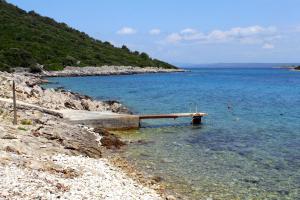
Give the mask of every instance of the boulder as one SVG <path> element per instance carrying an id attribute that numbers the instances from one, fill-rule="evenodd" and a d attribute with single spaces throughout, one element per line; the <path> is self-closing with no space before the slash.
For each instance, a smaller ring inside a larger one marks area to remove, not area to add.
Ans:
<path id="1" fill-rule="evenodd" d="M 71 101 L 69 100 L 67 100 L 64 104 L 65 107 L 68 108 L 73 109 L 77 109 L 76 105 Z"/>
<path id="2" fill-rule="evenodd" d="M 99 134 L 99 135 L 103 137 L 100 140 L 101 144 L 107 148 L 110 149 L 119 149 L 123 146 L 127 144 L 126 143 L 122 141 L 115 135 L 109 132 L 105 129 L 98 127 L 96 128 L 94 128 L 94 132 Z"/>

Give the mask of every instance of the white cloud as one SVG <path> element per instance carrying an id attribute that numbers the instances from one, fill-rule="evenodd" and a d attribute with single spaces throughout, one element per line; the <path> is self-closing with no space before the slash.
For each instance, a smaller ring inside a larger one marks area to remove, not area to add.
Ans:
<path id="1" fill-rule="evenodd" d="M 150 35 L 159 35 L 161 32 L 161 30 L 159 29 L 151 29 L 149 32 Z"/>
<path id="2" fill-rule="evenodd" d="M 263 40 L 276 34 L 276 29 L 277 28 L 273 27 L 249 26 L 251 27 L 235 27 L 228 30 L 227 31 L 215 30 L 208 34 L 208 41 L 213 42 L 220 42 L 237 41 L 248 44 L 257 43 L 261 43 Z"/>
<path id="3" fill-rule="evenodd" d="M 176 43 L 183 39 L 181 35 L 177 33 L 173 33 L 169 35 L 168 35 L 166 39 L 167 42 L 170 43 Z"/>
<path id="4" fill-rule="evenodd" d="M 116 34 L 125 35 L 131 35 L 136 33 L 137 31 L 134 29 L 130 27 L 124 27 L 116 32 L 118 33 Z"/>
<path id="5" fill-rule="evenodd" d="M 179 32 L 182 34 L 192 34 L 197 33 L 197 30 L 191 28 L 187 28 L 182 30 Z"/>
<path id="6" fill-rule="evenodd" d="M 180 31 L 180 35 L 182 36 L 183 40 L 189 41 L 196 40 L 200 40 L 204 38 L 205 37 L 203 33 L 197 31 L 197 30 L 189 28 L 185 28 L 187 29 L 184 29 Z"/>
<path id="7" fill-rule="evenodd" d="M 278 36 L 276 27 L 263 27 L 256 25 L 257 26 L 241 27 L 235 27 L 228 30 L 213 30 L 207 33 L 200 32 L 194 29 L 189 28 L 181 30 L 177 33 L 173 33 L 166 37 L 166 41 L 172 43 L 180 41 L 184 42 L 207 43 L 217 43 L 232 42 L 236 41 L 245 44 L 261 44 L 267 41 L 271 41 L 280 38 L 280 36 Z"/>
<path id="8" fill-rule="evenodd" d="M 262 47 L 264 49 L 272 49 L 276 47 L 274 45 L 269 43 L 265 43 Z"/>

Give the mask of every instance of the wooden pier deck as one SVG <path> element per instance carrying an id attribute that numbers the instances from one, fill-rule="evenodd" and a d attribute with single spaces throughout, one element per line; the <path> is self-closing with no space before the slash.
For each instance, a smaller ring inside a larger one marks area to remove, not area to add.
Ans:
<path id="1" fill-rule="evenodd" d="M 161 114 L 143 115 L 139 115 L 139 119 L 141 120 L 146 119 L 157 119 L 172 118 L 174 119 L 184 117 L 191 117 L 192 119 L 192 124 L 195 125 L 201 124 L 202 120 L 202 116 L 203 117 L 208 115 L 205 113 L 173 113 L 171 114 Z"/>
<path id="2" fill-rule="evenodd" d="M 174 113 L 170 114 L 159 114 L 143 115 L 139 115 L 139 117 L 141 120 L 144 119 L 155 119 L 170 118 L 177 119 L 175 118 L 188 117 L 200 117 L 207 116 L 207 114 L 205 113 Z"/>

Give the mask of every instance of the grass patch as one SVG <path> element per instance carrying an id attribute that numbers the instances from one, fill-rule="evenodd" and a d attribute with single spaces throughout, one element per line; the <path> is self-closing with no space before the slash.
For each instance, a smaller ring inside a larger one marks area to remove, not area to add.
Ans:
<path id="1" fill-rule="evenodd" d="M 18 127 L 18 130 L 25 131 L 27 131 L 27 129 L 23 127 Z"/>
<path id="2" fill-rule="evenodd" d="M 23 119 L 22 121 L 21 119 L 21 124 L 24 125 L 32 125 L 32 121 L 27 119 Z"/>

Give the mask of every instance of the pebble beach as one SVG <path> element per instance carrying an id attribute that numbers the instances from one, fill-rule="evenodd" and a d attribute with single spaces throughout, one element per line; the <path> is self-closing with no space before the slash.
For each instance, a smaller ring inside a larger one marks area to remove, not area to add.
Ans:
<path id="1" fill-rule="evenodd" d="M 4 100 L 12 98 L 12 80 L 16 81 L 16 94 L 18 102 L 30 103 L 42 107 L 55 110 L 66 109 L 101 111 L 107 111 L 119 113 L 129 112 L 120 102 L 107 102 L 95 101 L 89 97 L 63 90 L 43 89 L 39 84 L 45 82 L 41 77 L 28 74 L 11 74 L 0 71 L 0 99 L 0 140 L 0 199 L 165 199 L 172 199 L 172 196 L 166 197 L 160 192 L 161 188 L 155 181 L 136 178 L 117 164 L 102 156 L 106 149 L 119 149 L 125 144 L 116 136 L 100 128 L 95 129 L 79 125 L 72 125 L 65 122 L 58 116 L 25 106 L 18 108 L 18 124 L 13 126 L 13 108 L 11 104 Z"/>

